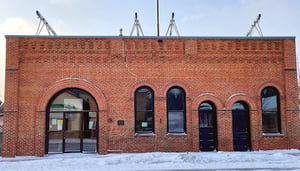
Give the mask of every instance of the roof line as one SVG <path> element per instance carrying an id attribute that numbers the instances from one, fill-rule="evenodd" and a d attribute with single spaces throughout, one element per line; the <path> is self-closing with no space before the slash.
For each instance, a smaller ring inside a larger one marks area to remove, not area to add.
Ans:
<path id="1" fill-rule="evenodd" d="M 235 36 L 183 36 L 177 37 L 163 36 L 157 37 L 159 36 L 138 36 L 140 37 L 134 36 L 103 36 L 83 35 L 76 35 L 78 36 L 70 35 L 55 36 L 37 35 L 5 35 L 6 38 L 48 38 L 52 39 L 63 38 L 113 38 L 120 39 L 124 38 L 129 39 L 251 39 L 294 39 L 297 37 L 293 36 L 273 36 L 255 37 Z"/>

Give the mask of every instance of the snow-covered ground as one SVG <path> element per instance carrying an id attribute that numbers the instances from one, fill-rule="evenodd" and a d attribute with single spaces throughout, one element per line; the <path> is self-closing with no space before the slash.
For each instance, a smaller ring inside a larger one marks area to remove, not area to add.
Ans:
<path id="1" fill-rule="evenodd" d="M 111 154 L 106 155 L 88 154 L 55 154 L 42 157 L 27 157 L 5 158 L 0 158 L 0 171 L 30 171 L 35 170 L 42 171 L 46 170 L 59 171 L 86 171 L 95 170 L 99 171 L 132 170 L 240 170 L 258 170 L 262 171 L 267 170 L 300 170 L 300 150 L 275 150 L 271 151 L 241 152 L 197 152 L 175 153 L 163 153 L 159 152 L 149 153 L 141 153 Z"/>

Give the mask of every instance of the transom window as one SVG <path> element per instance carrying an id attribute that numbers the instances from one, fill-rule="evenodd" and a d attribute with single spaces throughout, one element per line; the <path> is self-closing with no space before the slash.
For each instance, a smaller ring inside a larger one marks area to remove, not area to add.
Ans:
<path id="1" fill-rule="evenodd" d="M 263 133 L 279 133 L 281 132 L 280 109 L 280 103 L 279 94 L 277 90 L 273 87 L 267 87 L 263 89 L 261 93 L 261 99 L 262 117 Z"/>
<path id="2" fill-rule="evenodd" d="M 185 133 L 186 131 L 186 98 L 184 90 L 180 87 L 173 87 L 169 89 L 167 93 L 167 112 L 168 128 L 168 133 Z"/>
<path id="3" fill-rule="evenodd" d="M 93 97 L 89 94 L 83 90 L 74 88 L 72 89 L 66 89 L 56 94 L 53 98 L 55 100 L 53 100 L 49 109 L 51 112 L 62 111 L 84 111 L 86 110 L 97 111 L 97 105 Z"/>
<path id="4" fill-rule="evenodd" d="M 247 106 L 244 102 L 240 101 L 235 103 L 234 103 L 232 107 L 232 110 L 249 110 Z"/>
<path id="5" fill-rule="evenodd" d="M 152 89 L 148 87 L 144 86 L 139 88 L 138 88 L 135 93 L 135 132 L 138 133 L 153 133 L 154 131 L 154 94 Z"/>
<path id="6" fill-rule="evenodd" d="M 200 127 L 203 128 L 212 128 L 214 126 L 214 122 L 215 118 L 214 117 L 216 110 L 215 111 L 215 106 L 210 102 L 204 102 L 200 104 L 199 108 L 200 114 L 200 118 L 199 123 L 200 121 Z"/>

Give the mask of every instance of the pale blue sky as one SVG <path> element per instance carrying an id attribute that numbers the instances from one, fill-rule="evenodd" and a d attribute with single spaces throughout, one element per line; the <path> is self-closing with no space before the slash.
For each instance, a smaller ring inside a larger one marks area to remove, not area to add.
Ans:
<path id="1" fill-rule="evenodd" d="M 129 35 L 134 21 L 134 13 L 138 11 L 138 17 L 145 36 L 157 36 L 156 21 L 156 0 L 25 0 L 0 0 L 0 99 L 3 100 L 4 92 L 4 70 L 5 66 L 4 57 L 5 49 L 4 42 L 4 35 L 9 34 L 30 34 L 34 36 L 39 22 L 34 11 L 39 10 L 47 20 L 58 35 L 87 35 L 114 36 L 118 35 L 120 28 L 123 28 L 124 35 Z M 249 30 L 250 27 L 260 12 L 262 15 L 260 23 L 264 36 L 300 36 L 300 0 L 160 0 L 160 35 L 165 35 L 167 30 L 172 12 L 175 12 L 175 20 L 181 36 L 245 36 Z M 258 36 L 255 30 L 253 36 Z"/>

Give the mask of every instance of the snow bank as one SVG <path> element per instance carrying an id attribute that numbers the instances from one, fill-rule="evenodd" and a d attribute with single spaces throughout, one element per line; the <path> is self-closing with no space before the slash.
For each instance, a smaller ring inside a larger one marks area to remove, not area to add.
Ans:
<path id="1" fill-rule="evenodd" d="M 61 171 L 104 170 L 108 170 L 112 171 L 117 170 L 179 170 L 185 169 L 190 170 L 224 169 L 229 170 L 250 170 L 254 169 L 263 170 L 300 170 L 300 150 L 274 150 L 272 151 L 240 152 L 198 152 L 176 153 L 163 153 L 159 152 L 149 153 L 142 153 L 110 154 L 106 155 L 88 154 L 60 154 L 50 155 L 43 157 L 27 157 L 5 158 L 0 158 L 0 170 L 3 171 L 9 170 L 10 171 L 16 170 L 20 171 L 35 170 L 44 171 L 48 170 Z"/>

